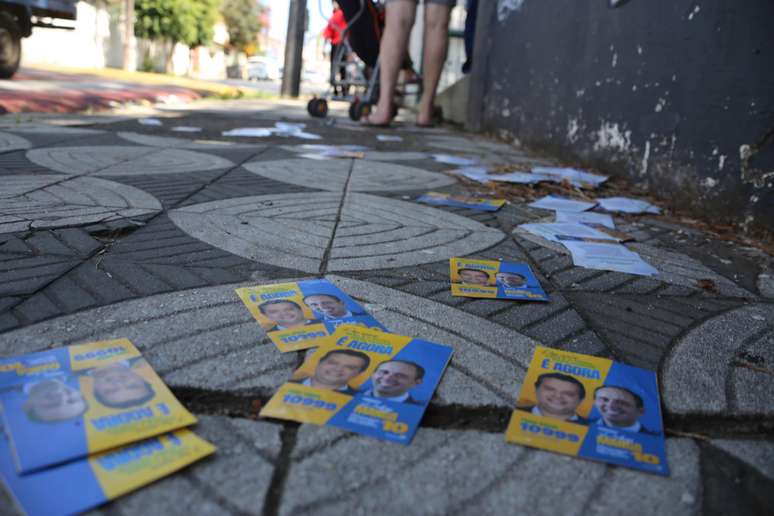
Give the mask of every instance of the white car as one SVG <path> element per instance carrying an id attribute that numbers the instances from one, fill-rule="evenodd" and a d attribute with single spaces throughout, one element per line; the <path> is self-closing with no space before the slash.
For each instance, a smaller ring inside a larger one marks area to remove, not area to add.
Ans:
<path id="1" fill-rule="evenodd" d="M 281 77 L 279 67 L 273 59 L 260 56 L 255 56 L 247 59 L 247 78 L 250 80 L 279 80 Z"/>

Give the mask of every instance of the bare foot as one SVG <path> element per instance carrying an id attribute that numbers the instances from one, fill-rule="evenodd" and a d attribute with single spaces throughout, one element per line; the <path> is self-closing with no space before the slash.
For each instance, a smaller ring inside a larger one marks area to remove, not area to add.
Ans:
<path id="1" fill-rule="evenodd" d="M 364 125 L 380 127 L 385 127 L 389 126 L 392 120 L 389 110 L 381 110 L 377 108 L 367 116 L 361 120 Z"/>

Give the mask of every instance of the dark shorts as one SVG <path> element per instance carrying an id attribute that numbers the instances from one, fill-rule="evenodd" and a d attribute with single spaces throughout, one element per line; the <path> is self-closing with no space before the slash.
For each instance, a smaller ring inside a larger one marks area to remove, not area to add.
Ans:
<path id="1" fill-rule="evenodd" d="M 457 0 L 423 0 L 424 3 L 427 4 L 431 3 L 449 6 L 451 8 L 455 7 L 457 3 Z M 385 4 L 388 4 L 397 0 L 385 0 Z M 403 1 L 412 1 L 419 4 L 419 0 L 400 0 Z"/>

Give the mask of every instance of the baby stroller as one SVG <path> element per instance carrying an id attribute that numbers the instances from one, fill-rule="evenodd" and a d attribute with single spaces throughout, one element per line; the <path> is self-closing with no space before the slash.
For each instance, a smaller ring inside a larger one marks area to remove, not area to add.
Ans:
<path id="1" fill-rule="evenodd" d="M 328 91 L 319 97 L 315 97 L 308 102 L 307 109 L 311 116 L 323 118 L 328 115 L 328 100 L 349 102 L 349 117 L 355 122 L 368 115 L 379 98 L 379 47 L 384 19 L 384 10 L 381 4 L 372 0 L 337 0 L 347 22 L 347 26 L 342 32 L 342 41 L 333 53 Z M 405 81 L 398 84 L 396 92 L 395 115 L 399 104 L 409 94 L 408 89 L 409 84 Z M 416 94 L 421 95 L 421 80 L 416 85 Z M 403 68 L 412 69 L 409 58 Z M 322 0 L 318 0 L 319 9 L 323 16 Z"/>

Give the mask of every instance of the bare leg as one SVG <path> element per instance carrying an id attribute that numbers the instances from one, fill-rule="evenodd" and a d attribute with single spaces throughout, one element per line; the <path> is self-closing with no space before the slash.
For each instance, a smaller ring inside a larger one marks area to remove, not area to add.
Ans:
<path id="1" fill-rule="evenodd" d="M 418 108 L 417 121 L 418 125 L 428 125 L 432 123 L 433 107 L 436 91 L 447 55 L 448 41 L 449 19 L 451 10 L 449 6 L 433 3 L 425 4 L 423 74 L 423 93 Z"/>
<path id="2" fill-rule="evenodd" d="M 386 4 L 385 26 L 380 46 L 380 89 L 378 102 L 375 111 L 368 117 L 367 122 L 371 124 L 382 124 L 389 123 L 392 118 L 393 100 L 400 68 L 405 56 L 409 35 L 415 19 L 416 3 L 412 0 L 397 0 Z"/>

